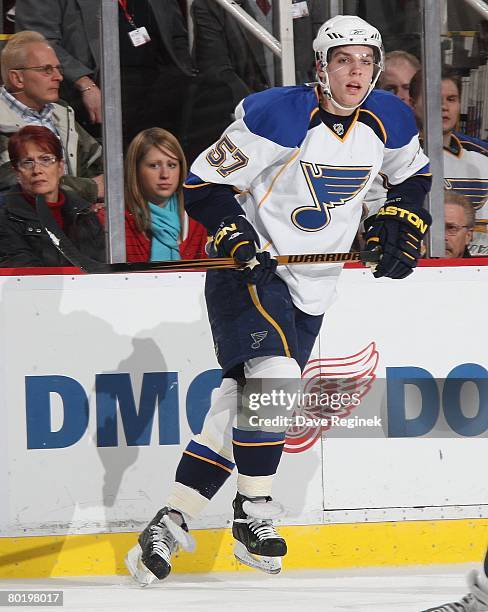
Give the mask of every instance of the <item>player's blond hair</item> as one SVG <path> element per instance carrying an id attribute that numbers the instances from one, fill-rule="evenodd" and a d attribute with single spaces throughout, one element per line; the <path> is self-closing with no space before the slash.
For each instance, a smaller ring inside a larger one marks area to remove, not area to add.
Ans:
<path id="1" fill-rule="evenodd" d="M 184 153 L 176 137 L 168 131 L 161 128 L 154 127 L 139 132 L 130 143 L 125 158 L 125 183 L 124 194 L 126 207 L 133 215 L 136 226 L 140 231 L 149 233 L 151 228 L 151 221 L 148 203 L 143 193 L 139 179 L 139 165 L 151 147 L 165 149 L 178 159 L 180 166 L 180 174 L 177 188 L 175 192 L 178 198 L 178 206 L 182 230 L 183 228 L 184 202 L 183 185 L 187 172 L 187 164 Z"/>
<path id="2" fill-rule="evenodd" d="M 50 46 L 46 38 L 40 33 L 33 31 L 25 30 L 14 34 L 8 41 L 2 50 L 0 57 L 1 67 L 1 75 L 3 82 L 7 87 L 11 85 L 9 71 L 18 67 L 25 65 L 26 57 L 26 49 L 28 45 L 35 43 L 43 43 Z"/>

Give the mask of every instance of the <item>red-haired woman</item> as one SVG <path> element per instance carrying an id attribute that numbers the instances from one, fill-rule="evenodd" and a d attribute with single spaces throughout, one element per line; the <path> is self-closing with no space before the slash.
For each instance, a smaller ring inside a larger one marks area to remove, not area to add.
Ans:
<path id="1" fill-rule="evenodd" d="M 58 184 L 64 173 L 63 151 L 60 141 L 55 134 L 45 127 L 37 126 L 26 126 L 10 137 L 8 147 L 9 156 L 16 173 L 18 184 L 0 196 L 0 267 L 14 267 L 67 266 L 71 265 L 59 252 L 43 229 L 38 219 L 35 208 L 35 196 L 39 194 L 44 195 L 53 215 L 60 226 L 77 247 L 93 259 L 104 261 L 105 249 L 104 230 L 97 217 L 90 209 L 90 204 L 72 192 L 62 190 Z"/>

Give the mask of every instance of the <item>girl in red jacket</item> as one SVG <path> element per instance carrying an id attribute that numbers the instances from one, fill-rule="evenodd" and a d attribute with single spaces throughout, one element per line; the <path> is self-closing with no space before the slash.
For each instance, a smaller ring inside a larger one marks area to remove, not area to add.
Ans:
<path id="1" fill-rule="evenodd" d="M 125 161 L 126 250 L 127 262 L 156 261 L 200 258 L 206 257 L 205 250 L 207 235 L 205 228 L 194 220 L 188 217 L 184 210 L 183 191 L 182 185 L 187 174 L 187 165 L 183 151 L 177 139 L 168 131 L 156 127 L 141 131 L 132 141 L 128 148 Z M 104 217 L 104 210 L 99 213 Z"/>

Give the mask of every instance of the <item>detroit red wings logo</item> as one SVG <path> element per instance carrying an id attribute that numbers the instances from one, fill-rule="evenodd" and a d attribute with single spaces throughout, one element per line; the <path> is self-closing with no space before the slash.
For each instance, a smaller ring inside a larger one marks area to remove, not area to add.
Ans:
<path id="1" fill-rule="evenodd" d="M 303 393 L 309 394 L 313 397 L 327 398 L 352 396 L 354 393 L 360 400 L 367 394 L 376 378 L 375 372 L 379 357 L 375 342 L 371 342 L 367 347 L 355 354 L 344 357 L 317 359 L 310 360 L 307 364 L 302 375 L 304 382 Z M 356 405 L 344 405 L 340 403 L 333 405 L 321 405 L 313 404 L 301 406 L 295 410 L 295 415 L 302 415 L 308 419 L 322 419 L 322 424 L 316 425 L 292 425 L 287 431 L 284 451 L 290 453 L 302 452 L 314 445 L 321 436 L 323 431 L 330 429 L 331 423 L 326 420 L 333 415 L 343 418 L 348 416 L 354 409 Z"/>

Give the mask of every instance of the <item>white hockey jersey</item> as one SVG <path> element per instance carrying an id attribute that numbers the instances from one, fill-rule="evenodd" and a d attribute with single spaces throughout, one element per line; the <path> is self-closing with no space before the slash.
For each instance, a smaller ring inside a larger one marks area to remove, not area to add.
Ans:
<path id="1" fill-rule="evenodd" d="M 412 111 L 398 98 L 387 92 L 375 90 L 355 113 L 348 129 L 343 131 L 340 117 L 332 130 L 320 120 L 317 89 L 305 85 L 270 89 L 247 97 L 236 109 L 236 119 L 217 142 L 201 154 L 193 164 L 185 187 L 191 188 L 216 183 L 234 186 L 239 191 L 238 199 L 248 218 L 259 234 L 262 248 L 268 250 L 271 255 L 340 252 L 349 250 L 360 223 L 363 199 L 380 169 L 396 186 L 414 175 L 428 173 L 428 160 L 420 146 Z M 288 285 L 293 301 L 300 310 L 313 315 L 322 314 L 334 299 L 337 280 L 343 265 L 315 264 L 279 267 L 277 272 Z"/>
<path id="2" fill-rule="evenodd" d="M 488 255 L 488 143 L 479 140 L 459 132 L 454 132 L 451 136 L 450 146 L 444 149 L 444 167 L 445 187 L 459 192 L 467 197 L 473 205 L 476 211 L 476 225 L 472 241 L 469 246 L 471 255 Z"/>

